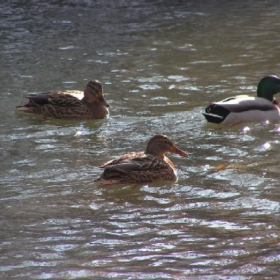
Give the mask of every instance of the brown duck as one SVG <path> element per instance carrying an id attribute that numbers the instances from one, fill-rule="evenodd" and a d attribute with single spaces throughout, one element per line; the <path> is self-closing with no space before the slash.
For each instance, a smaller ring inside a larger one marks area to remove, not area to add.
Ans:
<path id="1" fill-rule="evenodd" d="M 26 96 L 29 100 L 29 102 L 23 106 L 17 106 L 16 109 L 17 111 L 21 111 L 29 113 L 39 114 L 48 117 L 64 119 L 100 119 L 105 117 L 109 112 L 108 108 L 109 106 L 105 100 L 103 94 L 102 86 L 101 82 L 95 80 L 91 80 L 87 85 L 84 92 L 72 90 L 64 91 L 51 92 L 36 94 L 31 94 Z"/>
<path id="2" fill-rule="evenodd" d="M 100 178 L 93 180 L 104 184 L 123 183 L 147 183 L 159 180 L 165 180 L 176 181 L 177 177 L 176 170 L 171 160 L 164 154 L 168 152 L 174 153 L 184 157 L 188 157 L 187 153 L 177 148 L 167 136 L 159 134 L 152 137 L 148 143 L 145 152 L 134 152 L 126 154 L 116 159 L 110 161 L 99 167 L 104 169 L 103 174 L 99 177 Z"/>

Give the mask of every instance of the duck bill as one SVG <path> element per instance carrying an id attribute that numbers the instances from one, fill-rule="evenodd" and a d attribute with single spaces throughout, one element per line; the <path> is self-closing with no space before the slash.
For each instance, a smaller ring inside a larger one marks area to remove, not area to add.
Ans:
<path id="1" fill-rule="evenodd" d="M 108 107 L 109 107 L 109 105 L 106 101 L 104 97 L 105 96 L 101 96 L 99 99 L 100 103 L 105 106 Z"/>
<path id="2" fill-rule="evenodd" d="M 177 154 L 183 157 L 188 157 L 188 154 L 185 152 L 181 150 L 175 146 L 173 146 L 170 152 Z"/>

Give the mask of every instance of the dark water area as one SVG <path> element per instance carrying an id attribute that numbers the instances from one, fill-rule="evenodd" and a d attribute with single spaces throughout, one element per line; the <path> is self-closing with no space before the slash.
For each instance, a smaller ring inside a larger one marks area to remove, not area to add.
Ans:
<path id="1" fill-rule="evenodd" d="M 0 154 L 0 203 L 1 209 L 0 228 L 0 279 L 278 279 L 280 271 L 279 194 L 279 123 L 245 123 L 233 126 L 208 125 L 201 113 L 209 103 L 237 94 L 255 94 L 258 81 L 267 74 L 279 75 L 280 27 L 279 17 L 280 7 L 277 1 L 90 1 L 7 1 L 0 4 L 0 113 L 1 117 Z M 143 150 L 148 140 L 157 133 L 163 133 L 171 137 L 177 146 L 189 153 L 189 158 L 169 155 L 177 169 L 179 178 L 176 183 L 160 182 L 152 184 L 103 187 L 95 184 L 92 180 L 101 174 L 98 167 L 106 161 L 130 151 Z M 24 96 L 28 93 L 73 89 L 82 90 L 90 79 L 99 79 L 103 84 L 106 99 L 110 105 L 110 117 L 101 120 L 79 121 L 44 119 L 37 116 L 14 112 L 15 106 L 25 103 Z"/>

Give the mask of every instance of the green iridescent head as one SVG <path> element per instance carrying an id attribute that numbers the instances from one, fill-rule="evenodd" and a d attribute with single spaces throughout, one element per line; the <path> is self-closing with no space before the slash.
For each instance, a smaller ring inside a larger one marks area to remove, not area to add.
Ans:
<path id="1" fill-rule="evenodd" d="M 276 76 L 270 75 L 261 79 L 258 85 L 257 92 L 257 96 L 260 97 L 264 98 L 268 100 L 273 101 L 273 95 L 279 92 L 280 92 L 280 79 Z"/>

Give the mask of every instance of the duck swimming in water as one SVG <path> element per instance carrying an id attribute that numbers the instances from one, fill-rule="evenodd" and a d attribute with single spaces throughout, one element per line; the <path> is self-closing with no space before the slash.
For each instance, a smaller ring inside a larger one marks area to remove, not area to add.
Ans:
<path id="1" fill-rule="evenodd" d="M 171 160 L 164 154 L 168 152 L 174 153 L 184 157 L 189 155 L 175 146 L 169 137 L 160 134 L 152 137 L 148 143 L 145 152 L 132 152 L 124 155 L 116 159 L 111 160 L 100 166 L 104 171 L 101 176 L 94 181 L 105 184 L 124 183 L 147 183 L 159 180 L 164 180 L 177 181 L 177 175 L 176 170 Z"/>
<path id="2" fill-rule="evenodd" d="M 257 88 L 257 97 L 253 97 L 248 95 L 241 95 L 227 98 L 221 101 L 210 104 L 205 110 L 203 114 L 207 121 L 218 124 L 235 124 L 243 122 L 258 122 L 269 121 L 276 122 L 280 121 L 280 109 L 279 102 L 274 98 L 274 94 L 280 92 L 280 79 L 276 76 L 271 75 L 263 78 L 260 81 Z"/>
<path id="3" fill-rule="evenodd" d="M 100 119 L 105 117 L 109 112 L 108 107 L 109 107 L 108 103 L 104 99 L 102 86 L 101 82 L 95 80 L 91 80 L 86 86 L 84 92 L 72 90 L 51 92 L 36 94 L 31 94 L 26 96 L 29 100 L 29 102 L 23 106 L 17 106 L 16 109 L 18 111 L 22 111 L 28 113 L 39 114 L 45 117 L 49 117 L 63 119 Z"/>

